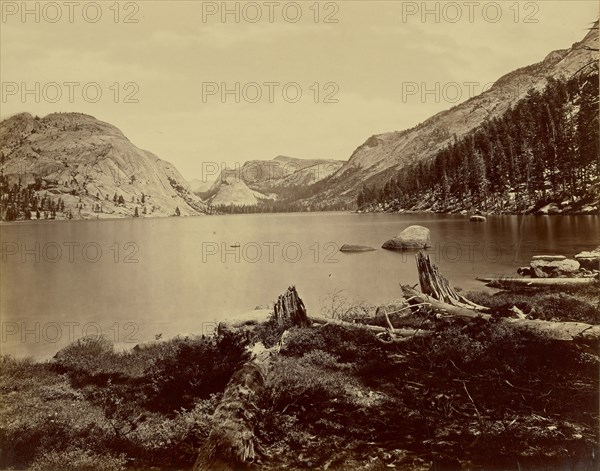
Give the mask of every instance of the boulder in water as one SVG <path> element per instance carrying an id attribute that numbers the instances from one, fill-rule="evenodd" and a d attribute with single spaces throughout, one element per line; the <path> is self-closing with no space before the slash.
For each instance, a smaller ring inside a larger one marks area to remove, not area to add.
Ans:
<path id="1" fill-rule="evenodd" d="M 544 215 L 559 214 L 562 212 L 556 203 L 549 203 L 538 210 L 537 213 L 540 214 Z"/>
<path id="2" fill-rule="evenodd" d="M 431 247 L 430 230 L 424 226 L 414 225 L 408 227 L 395 237 L 387 241 L 383 244 L 382 248 L 390 250 L 412 250 L 423 249 Z"/>
<path id="3" fill-rule="evenodd" d="M 556 260 L 547 260 L 552 257 L 545 257 L 548 259 L 533 258 L 530 265 L 533 272 L 531 276 L 539 278 L 556 278 L 573 276 L 580 270 L 580 264 L 578 261 L 564 258 Z"/>
<path id="4" fill-rule="evenodd" d="M 485 222 L 486 220 L 487 219 L 483 216 L 479 215 L 472 215 L 469 219 L 470 221 L 475 222 Z"/>

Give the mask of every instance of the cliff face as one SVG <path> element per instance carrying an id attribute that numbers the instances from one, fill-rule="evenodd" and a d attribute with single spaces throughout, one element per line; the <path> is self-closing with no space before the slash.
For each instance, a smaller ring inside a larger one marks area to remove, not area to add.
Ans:
<path id="1" fill-rule="evenodd" d="M 569 49 L 553 51 L 541 62 L 509 73 L 497 80 L 490 89 L 448 110 L 439 113 L 413 128 L 404 131 L 387 133 L 371 136 L 353 152 L 350 158 L 332 177 L 332 185 L 323 192 L 311 198 L 307 203 L 312 204 L 340 199 L 352 202 L 360 188 L 366 182 L 378 184 L 383 182 L 404 166 L 416 161 L 429 158 L 442 148 L 448 145 L 456 137 L 460 138 L 487 120 L 501 115 L 510 107 L 520 100 L 533 87 L 541 90 L 550 78 L 568 78 L 598 59 L 598 30 L 596 25 L 581 42 L 575 44 Z"/>
<path id="2" fill-rule="evenodd" d="M 205 206 L 198 197 L 191 192 L 187 183 L 175 167 L 151 153 L 135 146 L 116 127 L 87 115 L 76 113 L 61 113 L 51 114 L 43 118 L 35 118 L 26 112 L 0 121 L 0 170 L 4 177 L 3 206 L 7 203 L 6 189 L 20 183 L 22 188 L 37 181 L 36 190 L 40 197 L 61 198 L 65 205 L 65 213 L 59 212 L 55 217 L 63 219 L 70 210 L 70 216 L 81 219 L 101 217 L 132 217 L 137 209 L 139 216 L 167 216 L 176 214 L 178 208 L 181 215 L 195 215 L 205 212 Z"/>

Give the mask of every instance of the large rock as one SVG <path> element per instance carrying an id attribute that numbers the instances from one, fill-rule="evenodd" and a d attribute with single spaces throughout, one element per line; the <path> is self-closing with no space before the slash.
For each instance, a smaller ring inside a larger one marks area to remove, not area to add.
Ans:
<path id="1" fill-rule="evenodd" d="M 349 253 L 362 252 L 372 251 L 377 250 L 374 248 L 369 246 L 359 245 L 348 244 L 344 244 L 340 249 L 341 252 Z"/>
<path id="2" fill-rule="evenodd" d="M 531 276 L 539 278 L 550 278 L 569 277 L 574 275 L 580 270 L 580 264 L 578 261 L 564 258 L 556 260 L 557 259 L 552 260 L 551 258 L 560 258 L 558 257 L 546 256 L 545 259 L 540 257 L 534 257 L 531 262 L 530 265 L 533 272 Z"/>
<path id="3" fill-rule="evenodd" d="M 597 215 L 598 213 L 598 207 L 590 205 L 586 205 L 588 206 L 584 206 L 581 210 L 581 214 L 588 214 Z"/>
<path id="4" fill-rule="evenodd" d="M 585 251 L 575 255 L 575 259 L 579 262 L 582 268 L 589 270 L 600 270 L 600 246 L 592 251 Z"/>
<path id="5" fill-rule="evenodd" d="M 383 244 L 382 248 L 390 250 L 413 250 L 431 247 L 430 229 L 418 225 L 414 225 L 408 227 L 395 237 L 387 241 Z"/>
<path id="6" fill-rule="evenodd" d="M 560 214 L 561 210 L 560 209 L 556 203 L 550 203 L 541 208 L 537 211 L 537 213 L 543 215 Z"/>
<path id="7" fill-rule="evenodd" d="M 486 218 L 484 216 L 478 215 L 473 215 L 468 219 L 472 222 L 486 222 Z"/>

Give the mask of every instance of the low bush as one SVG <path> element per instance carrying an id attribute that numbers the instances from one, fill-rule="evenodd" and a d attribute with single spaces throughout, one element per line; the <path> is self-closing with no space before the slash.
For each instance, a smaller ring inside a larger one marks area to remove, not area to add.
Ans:
<path id="1" fill-rule="evenodd" d="M 273 365 L 266 382 L 267 389 L 265 401 L 273 411 L 296 410 L 301 410 L 305 411 L 310 409 L 318 413 L 332 399 L 343 400 L 349 387 L 357 381 L 349 375 L 337 369 L 335 358 L 323 352 L 315 351 L 303 358 L 282 358 Z M 325 375 L 322 367 L 327 364 L 327 372 Z"/>

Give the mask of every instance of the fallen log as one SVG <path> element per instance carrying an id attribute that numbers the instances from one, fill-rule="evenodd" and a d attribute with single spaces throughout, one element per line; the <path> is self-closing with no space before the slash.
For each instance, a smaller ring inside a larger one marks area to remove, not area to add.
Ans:
<path id="1" fill-rule="evenodd" d="M 255 415 L 258 400 L 265 386 L 265 376 L 268 371 L 271 360 L 279 351 L 283 339 L 287 331 L 280 338 L 279 344 L 270 349 L 264 349 L 260 343 L 254 346 L 251 359 L 233 374 L 226 388 L 222 398 L 213 415 L 214 425 L 206 441 L 200 449 L 193 471 L 232 471 L 247 468 L 259 460 L 258 445 L 254 430 Z M 274 318 L 280 326 L 305 326 L 310 325 L 304 305 L 294 286 L 280 296 L 274 306 Z"/>
<path id="2" fill-rule="evenodd" d="M 505 318 L 500 321 L 520 329 L 524 329 L 536 333 L 541 334 L 556 340 L 577 341 L 600 340 L 600 325 L 593 325 L 577 322 L 555 322 L 540 320 Z M 476 318 L 480 318 L 486 320 L 490 320 L 492 316 L 488 314 L 478 312 L 468 309 L 451 305 L 418 292 L 409 286 L 402 286 L 402 290 L 405 296 L 414 298 L 409 303 L 426 302 L 430 303 L 432 308 L 439 313 L 445 314 L 451 317 L 457 317 L 471 320 Z"/>
<path id="3" fill-rule="evenodd" d="M 508 290 L 527 288 L 561 287 L 578 286 L 584 286 L 600 284 L 597 278 L 592 277 L 582 278 L 528 278 L 506 277 L 487 278 L 483 277 L 475 278 L 490 287 Z"/>
<path id="4" fill-rule="evenodd" d="M 223 396 L 213 415 L 215 425 L 211 431 L 207 440 L 200 449 L 193 471 L 232 471 L 245 468 L 258 460 L 257 447 L 254 430 L 255 411 L 257 407 L 257 401 L 265 386 L 265 372 L 270 358 L 269 351 L 265 350 L 246 363 L 233 374 L 226 388 Z"/>
<path id="5" fill-rule="evenodd" d="M 377 334 L 386 333 L 392 330 L 389 328 L 365 324 L 358 324 L 335 319 L 312 315 L 307 317 L 312 323 L 324 325 L 330 324 L 356 328 L 363 328 Z M 394 336 L 398 337 L 409 338 L 415 336 L 424 336 L 432 333 L 425 330 L 394 328 L 392 332 Z"/>

